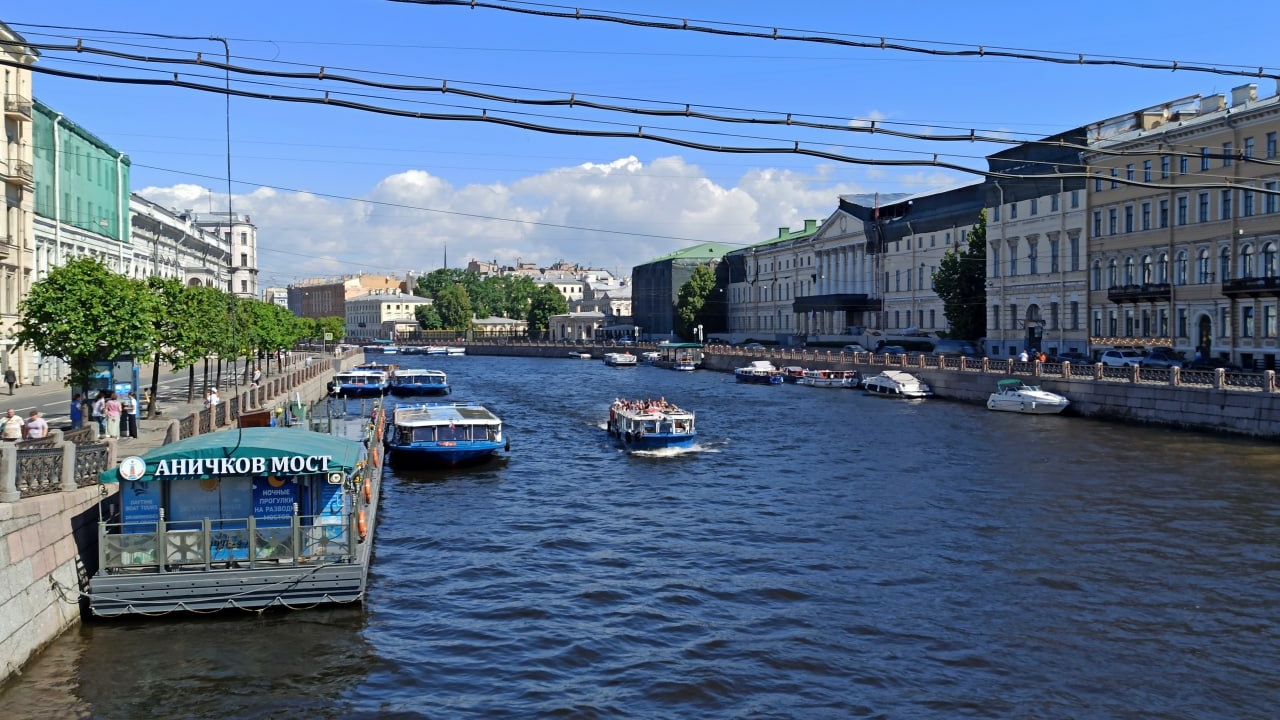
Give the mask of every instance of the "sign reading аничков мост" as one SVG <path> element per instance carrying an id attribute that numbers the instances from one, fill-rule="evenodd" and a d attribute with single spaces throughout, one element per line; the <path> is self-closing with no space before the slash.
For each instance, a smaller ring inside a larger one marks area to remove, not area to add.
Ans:
<path id="1" fill-rule="evenodd" d="M 243 475 L 328 473 L 332 455 L 314 455 L 313 456 L 213 458 L 184 458 L 159 461 L 153 474 L 154 478 L 206 475 Z"/>

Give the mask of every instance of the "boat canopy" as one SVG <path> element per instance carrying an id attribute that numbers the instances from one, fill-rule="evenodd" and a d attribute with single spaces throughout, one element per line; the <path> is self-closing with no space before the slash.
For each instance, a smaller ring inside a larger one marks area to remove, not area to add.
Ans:
<path id="1" fill-rule="evenodd" d="M 1023 386 L 1022 380 L 1016 379 L 1002 379 L 997 382 L 997 387 L 998 391 L 1011 390 L 1015 390 Z"/>
<path id="2" fill-rule="evenodd" d="M 155 480 L 199 480 L 231 475 L 292 475 L 341 472 L 349 476 L 363 456 L 364 446 L 357 441 L 298 428 L 251 427 L 199 435 L 158 447 L 140 457 L 145 463 L 145 473 L 138 479 L 145 482 Z M 100 472 L 98 481 L 103 484 L 120 482 L 120 467 Z"/>

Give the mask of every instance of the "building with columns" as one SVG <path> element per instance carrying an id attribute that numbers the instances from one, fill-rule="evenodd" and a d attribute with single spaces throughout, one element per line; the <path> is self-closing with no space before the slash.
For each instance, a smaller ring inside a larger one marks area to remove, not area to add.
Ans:
<path id="1" fill-rule="evenodd" d="M 34 155 L 36 142 L 33 119 L 32 75 L 28 68 L 38 59 L 38 52 L 26 45 L 26 40 L 4 23 L 0 23 L 0 50 L 9 64 L 0 69 L 0 106 L 3 112 L 4 152 L 0 154 L 0 177 L 4 188 L 5 210 L 0 227 L 0 360 L 4 369 L 14 368 L 20 382 L 30 382 L 39 359 L 28 350 L 9 352 L 13 344 L 10 338 L 19 322 L 18 308 L 33 280 L 35 232 L 35 189 Z"/>
<path id="2" fill-rule="evenodd" d="M 878 328 L 880 324 L 879 312 L 883 307 L 877 284 L 876 259 L 867 223 L 872 219 L 865 208 L 846 198 L 840 198 L 837 209 L 815 232 L 811 242 L 814 259 L 812 271 L 807 277 L 808 284 L 796 299 L 795 308 L 800 333 L 809 341 L 815 341 L 824 335 L 838 335 L 847 333 L 851 327 Z"/>
<path id="3" fill-rule="evenodd" d="M 212 287 L 227 291 L 230 274 L 231 255 L 228 242 L 224 237 L 201 228 L 189 214 L 164 208 L 135 194 L 130 194 L 130 213 L 132 229 L 130 246 L 131 262 L 130 274 L 136 278 L 155 277 L 178 280 L 188 287 Z"/>
<path id="4" fill-rule="evenodd" d="M 797 299 L 812 293 L 817 283 L 815 252 L 812 241 L 818 230 L 819 220 L 806 220 L 803 229 L 793 231 L 788 227 L 780 227 L 776 237 L 726 253 L 725 259 L 728 266 L 726 292 L 728 296 L 725 332 L 730 342 L 738 343 L 751 339 L 772 341 L 788 345 L 791 337 L 805 330 L 810 322 L 807 316 L 803 324 L 794 309 Z"/>

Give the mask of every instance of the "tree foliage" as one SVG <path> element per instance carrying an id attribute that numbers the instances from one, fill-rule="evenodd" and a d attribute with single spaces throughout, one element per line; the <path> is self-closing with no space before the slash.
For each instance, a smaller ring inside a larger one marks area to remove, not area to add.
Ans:
<path id="1" fill-rule="evenodd" d="M 716 280 L 714 271 L 707 265 L 698 265 L 690 278 L 678 290 L 676 309 L 676 332 L 687 341 L 697 340 L 696 327 L 702 324 L 708 299 L 714 288 Z"/>
<path id="2" fill-rule="evenodd" d="M 530 305 L 526 318 L 530 337 L 539 337 L 545 335 L 549 328 L 549 318 L 554 315 L 568 313 L 567 301 L 563 294 L 552 285 L 540 285 L 532 296 Z"/>
<path id="3" fill-rule="evenodd" d="M 313 327 L 310 331 L 310 337 L 317 339 L 323 339 L 326 334 L 331 334 L 334 341 L 339 341 L 345 338 L 346 332 L 345 318 L 338 316 L 328 316 L 312 320 Z"/>
<path id="4" fill-rule="evenodd" d="M 434 307 L 440 318 L 442 327 L 449 330 L 464 331 L 470 327 L 472 318 L 472 307 L 470 298 L 464 286 L 459 282 L 438 291 L 434 301 Z"/>
<path id="5" fill-rule="evenodd" d="M 976 340 L 986 335 L 986 213 L 984 208 L 979 214 L 978 221 L 969 234 L 967 246 L 957 246 L 947 250 L 932 276 L 935 292 L 943 303 L 944 315 L 950 327 L 949 337 Z"/>
<path id="6" fill-rule="evenodd" d="M 77 258 L 50 271 L 49 275 L 33 285 L 20 307 L 20 326 L 14 337 L 18 345 L 31 348 L 46 356 L 64 358 L 70 367 L 70 381 L 73 387 L 81 387 L 90 380 L 95 362 L 109 360 L 128 352 L 147 359 L 158 345 L 154 324 L 159 305 L 156 297 L 145 283 L 115 274 L 99 261 L 91 258 Z"/>

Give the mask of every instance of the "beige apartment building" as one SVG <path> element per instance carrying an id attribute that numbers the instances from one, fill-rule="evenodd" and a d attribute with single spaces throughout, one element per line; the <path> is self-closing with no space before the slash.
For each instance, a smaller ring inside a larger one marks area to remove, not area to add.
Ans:
<path id="1" fill-rule="evenodd" d="M 1092 176 L 1087 183 L 1089 212 L 1090 342 L 1094 350 L 1124 346 L 1172 346 L 1189 356 L 1221 357 L 1249 368 L 1275 369 L 1278 346 L 1277 302 L 1280 297 L 1280 159 L 1276 150 L 1280 127 L 1280 96 L 1258 99 L 1256 84 L 1245 84 L 1225 95 L 1193 96 L 1089 126 L 1091 150 L 1083 155 Z"/>
<path id="2" fill-rule="evenodd" d="M 790 338 L 805 331 L 806 321 L 794 310 L 797 299 L 812 294 L 816 283 L 815 257 L 812 240 L 819 228 L 818 220 L 806 220 L 804 229 L 793 231 L 787 227 L 779 228 L 777 237 L 726 253 L 725 259 L 729 264 L 726 317 L 726 330 L 730 342 L 741 342 L 747 339 L 768 340 L 787 345 Z"/>
<path id="3" fill-rule="evenodd" d="M 4 369 L 13 368 L 20 382 L 29 381 L 36 367 L 32 351 L 10 352 L 13 341 L 9 336 L 15 331 L 19 318 L 19 304 L 25 297 L 32 281 L 34 229 L 33 104 L 30 66 L 37 60 L 37 52 L 26 45 L 26 41 L 4 23 L 0 23 L 0 51 L 12 65 L 0 69 L 0 102 L 4 128 L 3 151 L 0 155 L 0 178 L 4 191 L 4 214 L 0 224 L 0 343 L 5 351 L 0 353 Z"/>
<path id="4" fill-rule="evenodd" d="M 316 278 L 304 280 L 287 288 L 288 309 L 299 317 L 316 319 L 326 317 L 346 317 L 346 300 L 373 292 L 397 291 L 407 293 L 413 292 L 409 281 L 390 275 L 359 274 L 333 278 Z"/>

